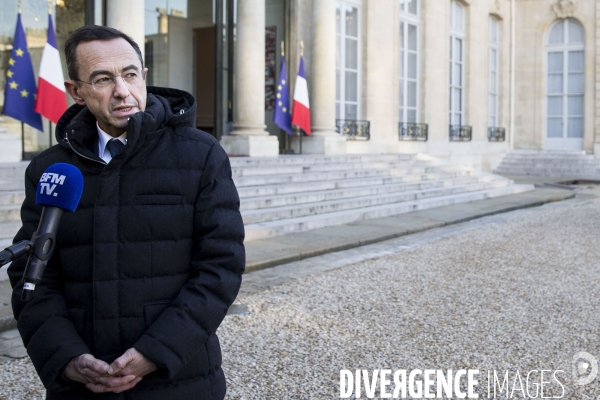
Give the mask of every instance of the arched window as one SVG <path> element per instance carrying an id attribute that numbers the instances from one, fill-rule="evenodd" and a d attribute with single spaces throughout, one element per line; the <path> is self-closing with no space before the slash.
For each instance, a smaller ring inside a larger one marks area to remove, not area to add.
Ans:
<path id="1" fill-rule="evenodd" d="M 546 85 L 547 117 L 545 148 L 552 149 L 579 150 L 583 149 L 584 117 L 585 59 L 584 49 L 585 43 L 583 26 L 574 19 L 570 18 L 556 22 L 550 29 L 548 36 L 546 48 L 547 52 L 547 81 Z"/>
<path id="2" fill-rule="evenodd" d="M 450 42 L 450 100 L 449 117 L 450 125 L 464 125 L 464 76 L 465 54 L 465 9 L 457 0 L 451 0 L 451 7 Z"/>
<path id="3" fill-rule="evenodd" d="M 414 123 L 419 122 L 419 82 L 420 36 L 420 13 L 419 0 L 400 0 L 400 28 L 399 93 L 399 121 Z"/>

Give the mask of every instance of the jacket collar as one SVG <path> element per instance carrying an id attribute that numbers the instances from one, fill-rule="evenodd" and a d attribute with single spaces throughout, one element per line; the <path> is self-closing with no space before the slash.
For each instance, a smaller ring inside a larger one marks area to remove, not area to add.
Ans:
<path id="1" fill-rule="evenodd" d="M 136 113 L 130 119 L 127 126 L 128 144 L 118 157 L 125 158 L 143 144 L 145 135 L 149 132 L 154 132 L 165 126 L 195 126 L 195 100 L 189 93 L 175 89 L 161 88 L 149 86 L 146 108 L 143 112 Z M 56 139 L 60 146 L 71 148 L 82 157 L 103 163 L 97 153 L 97 146 L 98 140 L 96 128 L 96 120 L 87 107 L 75 104 L 68 109 L 59 120 L 56 129 Z"/>

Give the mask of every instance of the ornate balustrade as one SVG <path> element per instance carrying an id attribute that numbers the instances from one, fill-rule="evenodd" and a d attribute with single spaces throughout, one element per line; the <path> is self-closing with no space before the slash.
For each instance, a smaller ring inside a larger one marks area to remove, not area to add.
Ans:
<path id="1" fill-rule="evenodd" d="M 340 134 L 346 137 L 347 140 L 370 140 L 370 121 L 364 120 L 360 120 L 336 119 L 336 131 Z"/>
<path id="2" fill-rule="evenodd" d="M 506 139 L 506 129 L 502 127 L 488 127 L 488 141 L 505 141 Z"/>
<path id="3" fill-rule="evenodd" d="M 423 123 L 401 122 L 398 125 L 398 134 L 399 140 L 404 141 L 428 141 L 428 125 Z"/>
<path id="4" fill-rule="evenodd" d="M 467 125 L 449 125 L 449 141 L 472 141 L 472 127 Z"/>

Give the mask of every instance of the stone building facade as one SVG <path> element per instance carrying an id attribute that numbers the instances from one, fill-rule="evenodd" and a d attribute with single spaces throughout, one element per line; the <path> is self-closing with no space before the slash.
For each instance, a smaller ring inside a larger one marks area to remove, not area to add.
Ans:
<path id="1" fill-rule="evenodd" d="M 114 26 L 145 42 L 145 58 L 150 70 L 150 84 L 177 87 L 194 93 L 199 101 L 198 126 L 214 134 L 231 155 L 274 156 L 285 152 L 331 154 L 358 153 L 422 153 L 491 171 L 511 149 L 576 150 L 600 156 L 600 38 L 600 0 L 170 0 L 127 0 L 127 5 L 117 0 L 85 0 L 85 20 Z M 282 40 L 285 44 L 289 93 L 293 94 L 295 77 L 302 51 L 308 80 L 313 136 L 286 136 L 273 122 L 273 106 L 278 83 Z M 75 0 L 61 0 L 63 6 Z"/>

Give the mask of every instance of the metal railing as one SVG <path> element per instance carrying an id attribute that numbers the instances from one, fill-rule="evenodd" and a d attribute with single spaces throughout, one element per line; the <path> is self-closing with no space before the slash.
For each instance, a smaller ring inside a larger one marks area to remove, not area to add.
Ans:
<path id="1" fill-rule="evenodd" d="M 428 141 L 428 125 L 423 123 L 399 122 L 398 127 L 398 134 L 399 140 L 404 141 Z"/>
<path id="2" fill-rule="evenodd" d="M 505 141 L 506 139 L 506 129 L 502 127 L 488 127 L 488 141 Z"/>
<path id="3" fill-rule="evenodd" d="M 346 137 L 347 140 L 370 140 L 370 121 L 364 120 L 360 120 L 336 119 L 336 131 L 340 134 Z"/>
<path id="4" fill-rule="evenodd" d="M 449 141 L 472 141 L 472 127 L 467 125 L 449 125 Z"/>

